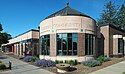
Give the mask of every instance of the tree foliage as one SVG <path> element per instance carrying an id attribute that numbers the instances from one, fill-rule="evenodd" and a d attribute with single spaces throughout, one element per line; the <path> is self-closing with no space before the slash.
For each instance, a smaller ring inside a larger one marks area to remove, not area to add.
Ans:
<path id="1" fill-rule="evenodd" d="M 0 22 L 0 32 L 3 30 L 2 25 Z"/>
<path id="2" fill-rule="evenodd" d="M 116 17 L 117 19 L 117 23 L 115 23 L 119 26 L 117 27 L 121 27 L 120 28 L 125 30 L 125 8 L 124 3 L 119 10 Z"/>
<path id="3" fill-rule="evenodd" d="M 117 8 L 113 2 L 110 1 L 103 6 L 105 7 L 101 15 L 99 20 L 98 21 L 98 25 L 100 26 L 104 25 L 111 24 L 124 30 L 125 30 L 125 6 L 123 3 L 121 7 L 120 5 L 120 8 L 117 12 Z"/>
<path id="4" fill-rule="evenodd" d="M 3 32 L 2 24 L 0 24 L 0 46 L 3 44 L 8 43 L 8 40 L 12 38 L 11 35 L 5 32 Z"/>
<path id="5" fill-rule="evenodd" d="M 102 13 L 101 12 L 101 16 L 99 20 L 98 19 L 98 24 L 99 26 L 109 24 L 115 24 L 116 23 L 116 19 L 115 16 L 117 12 L 117 9 L 115 5 L 112 1 L 110 1 L 104 5 L 104 9 Z"/>

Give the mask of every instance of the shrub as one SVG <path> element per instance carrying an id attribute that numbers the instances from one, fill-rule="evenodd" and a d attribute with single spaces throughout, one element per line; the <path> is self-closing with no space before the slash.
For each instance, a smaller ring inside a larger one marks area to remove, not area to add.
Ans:
<path id="1" fill-rule="evenodd" d="M 94 60 L 90 60 L 88 61 L 81 62 L 83 63 L 83 65 L 90 67 L 100 66 L 101 65 L 100 61 Z"/>
<path id="2" fill-rule="evenodd" d="M 41 59 L 43 60 L 39 60 L 35 62 L 35 65 L 39 66 L 46 67 L 47 63 L 45 59 Z"/>
<path id="3" fill-rule="evenodd" d="M 67 60 L 66 59 L 64 63 L 69 64 L 69 61 Z"/>
<path id="4" fill-rule="evenodd" d="M 70 60 L 69 63 L 72 67 L 74 65 L 74 61 L 72 60 Z"/>
<path id="5" fill-rule="evenodd" d="M 50 67 L 55 66 L 57 64 L 55 62 L 51 60 L 47 60 L 47 66 Z"/>
<path id="6" fill-rule="evenodd" d="M 3 56 L 0 56 L 0 59 L 6 59 L 8 57 Z"/>
<path id="7" fill-rule="evenodd" d="M 63 63 L 63 60 L 60 60 L 59 63 Z"/>
<path id="8" fill-rule="evenodd" d="M 78 61 L 76 60 L 74 60 L 74 65 L 77 65 L 78 63 Z"/>
<path id="9" fill-rule="evenodd" d="M 3 62 L 1 61 L 0 61 L 1 64 Z"/>
<path id="10" fill-rule="evenodd" d="M 112 60 L 111 59 L 107 57 L 103 56 L 99 56 L 97 59 L 97 61 L 100 61 L 102 63 L 108 61 Z"/>
<path id="11" fill-rule="evenodd" d="M 37 54 L 36 57 L 39 58 L 39 54 Z"/>
<path id="12" fill-rule="evenodd" d="M 76 65 L 78 64 L 78 61 L 76 60 L 68 60 L 70 61 L 66 60 L 65 59 L 65 63 L 68 64 L 73 65 L 71 66 Z"/>
<path id="13" fill-rule="evenodd" d="M 6 69 L 6 65 L 2 63 L 0 65 L 0 70 L 2 70 Z"/>
<path id="14" fill-rule="evenodd" d="M 27 62 L 31 62 L 32 56 L 27 56 L 23 58 L 23 61 Z"/>
<path id="15" fill-rule="evenodd" d="M 63 60 L 55 60 L 55 62 L 56 64 L 63 63 Z"/>
<path id="16" fill-rule="evenodd" d="M 34 55 L 31 59 L 31 62 L 35 62 L 35 61 L 39 60 L 39 58 L 35 56 Z"/>
<path id="17" fill-rule="evenodd" d="M 34 61 L 39 60 L 39 58 L 35 56 L 27 56 L 22 59 L 26 62 L 36 62 Z"/>
<path id="18" fill-rule="evenodd" d="M 59 60 L 55 60 L 55 63 L 58 64 L 59 64 Z"/>
<path id="19" fill-rule="evenodd" d="M 105 57 L 105 63 L 107 61 L 111 61 L 111 58 L 107 57 Z"/>
<path id="20" fill-rule="evenodd" d="M 41 60 L 37 60 L 35 63 L 35 65 L 43 67 L 50 67 L 55 66 L 56 63 L 54 61 L 50 60 L 47 60 L 43 59 Z"/>

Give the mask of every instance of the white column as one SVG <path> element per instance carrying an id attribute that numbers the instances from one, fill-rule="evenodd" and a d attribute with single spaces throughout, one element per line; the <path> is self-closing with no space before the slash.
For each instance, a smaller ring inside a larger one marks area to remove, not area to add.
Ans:
<path id="1" fill-rule="evenodd" d="M 123 37 L 124 43 L 124 55 L 125 53 L 125 37 Z"/>
<path id="2" fill-rule="evenodd" d="M 22 52 L 23 48 L 22 50 L 22 44 L 21 43 L 19 44 L 20 48 L 19 46 L 20 52 L 20 56 L 22 56 Z"/>
<path id="3" fill-rule="evenodd" d="M 16 53 L 17 56 L 18 54 L 18 44 L 16 44 L 17 55 Z"/>
<path id="4" fill-rule="evenodd" d="M 14 55 L 16 55 L 16 44 L 14 44 Z"/>
<path id="5" fill-rule="evenodd" d="M 25 56 L 25 43 L 23 43 L 23 56 Z"/>
<path id="6" fill-rule="evenodd" d="M 113 55 L 118 55 L 118 39 L 123 37 L 121 36 L 123 35 L 113 35 Z"/>

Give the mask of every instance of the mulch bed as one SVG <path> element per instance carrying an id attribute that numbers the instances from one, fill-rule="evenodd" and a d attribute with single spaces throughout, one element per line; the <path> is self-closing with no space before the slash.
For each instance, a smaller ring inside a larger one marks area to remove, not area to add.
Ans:
<path id="1" fill-rule="evenodd" d="M 96 71 L 100 69 L 104 68 L 117 63 L 122 61 L 125 60 L 125 58 L 112 58 L 112 60 L 107 62 L 105 62 L 100 66 L 92 67 L 88 67 L 81 64 L 79 64 L 75 66 L 73 66 L 77 68 L 77 70 L 71 72 L 65 73 L 68 74 L 86 74 L 90 73 L 94 71 Z M 50 67 L 46 68 L 45 69 L 55 73 L 57 74 L 61 74 L 59 73 L 57 73 L 56 67 L 51 67 L 49 68 Z"/>
<path id="2" fill-rule="evenodd" d="M 125 58 L 111 58 L 111 61 L 105 62 L 101 64 L 103 65 L 94 67 L 88 67 L 81 64 L 79 64 L 75 66 L 73 66 L 77 68 L 78 69 L 71 72 L 65 73 L 66 74 L 86 74 L 90 73 L 94 71 L 97 71 L 98 70 L 109 66 L 120 62 L 124 60 L 125 60 Z M 61 74 L 57 72 L 57 68 L 55 67 L 47 67 L 45 68 L 41 68 L 52 72 L 53 72 L 57 74 Z M 9 56 L 19 59 L 19 57 L 14 55 L 9 55 Z M 34 63 L 32 62 L 30 62 L 28 63 L 34 65 Z"/>

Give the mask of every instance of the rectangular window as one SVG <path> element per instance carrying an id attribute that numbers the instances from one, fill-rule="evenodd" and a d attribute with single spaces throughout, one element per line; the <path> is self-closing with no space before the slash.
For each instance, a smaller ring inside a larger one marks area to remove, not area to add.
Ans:
<path id="1" fill-rule="evenodd" d="M 93 55 L 93 51 L 95 39 L 93 38 L 95 38 L 94 35 L 90 34 L 86 34 L 85 37 L 85 55 Z"/>
<path id="2" fill-rule="evenodd" d="M 68 55 L 72 55 L 72 37 L 70 38 L 68 38 Z"/>
<path id="3" fill-rule="evenodd" d="M 77 46 L 78 34 L 76 33 L 60 33 L 62 34 L 57 34 L 57 55 L 77 55 Z"/>
<path id="4" fill-rule="evenodd" d="M 62 51 L 61 50 L 61 39 L 59 38 L 57 38 L 57 47 L 58 45 L 57 49 L 60 50 L 56 52 L 58 53 L 56 54 L 61 55 Z"/>
<path id="5" fill-rule="evenodd" d="M 118 41 L 118 53 L 124 53 L 124 42 L 122 38 L 119 38 Z"/>
<path id="6" fill-rule="evenodd" d="M 67 38 L 65 37 L 63 38 L 62 39 L 62 47 L 63 55 L 67 55 Z"/>
<path id="7" fill-rule="evenodd" d="M 45 35 L 41 36 L 41 54 L 44 55 L 50 55 L 50 35 Z"/>
<path id="8" fill-rule="evenodd" d="M 73 40 L 73 55 L 77 55 L 77 39 L 79 38 L 74 37 L 76 38 L 73 38 L 72 42 Z"/>

